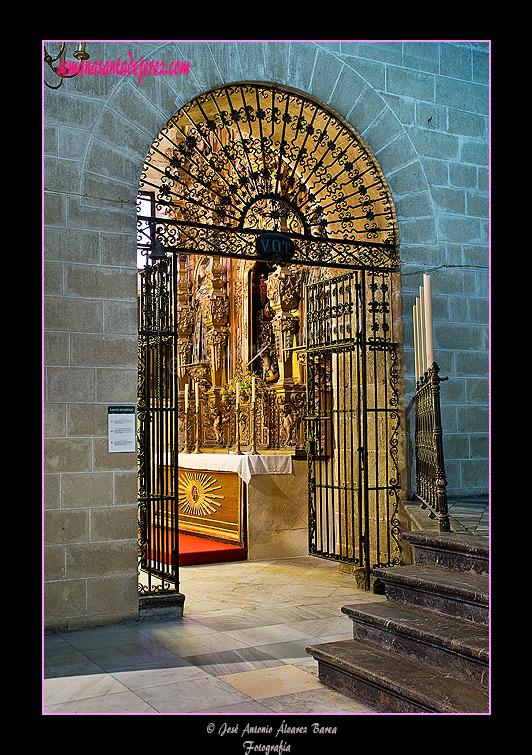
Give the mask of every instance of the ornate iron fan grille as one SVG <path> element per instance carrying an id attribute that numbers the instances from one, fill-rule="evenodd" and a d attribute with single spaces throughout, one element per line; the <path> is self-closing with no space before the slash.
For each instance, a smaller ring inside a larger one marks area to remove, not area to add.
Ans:
<path id="1" fill-rule="evenodd" d="M 255 243 L 257 235 L 267 231 L 283 232 L 294 241 L 296 251 L 291 263 L 350 268 L 395 268 L 398 264 L 396 218 L 388 187 L 380 169 L 368 147 L 352 128 L 338 116 L 301 94 L 275 85 L 243 83 L 217 88 L 194 99 L 175 114 L 162 130 L 153 144 L 142 171 L 140 190 L 155 192 L 156 210 L 154 217 L 138 216 L 139 225 L 148 220 L 153 223 L 157 239 L 165 248 L 181 252 L 244 258 L 259 258 Z"/>

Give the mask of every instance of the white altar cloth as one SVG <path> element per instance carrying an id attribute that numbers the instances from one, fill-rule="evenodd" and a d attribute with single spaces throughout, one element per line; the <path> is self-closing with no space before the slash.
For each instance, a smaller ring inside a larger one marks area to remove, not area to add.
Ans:
<path id="1" fill-rule="evenodd" d="M 245 482 L 249 483 L 253 475 L 266 474 L 292 474 L 293 467 L 292 462 L 292 457 L 288 455 L 266 454 L 247 455 L 225 454 L 187 454 L 179 453 L 178 458 L 178 466 L 183 468 L 213 471 L 228 471 L 237 472 Z"/>

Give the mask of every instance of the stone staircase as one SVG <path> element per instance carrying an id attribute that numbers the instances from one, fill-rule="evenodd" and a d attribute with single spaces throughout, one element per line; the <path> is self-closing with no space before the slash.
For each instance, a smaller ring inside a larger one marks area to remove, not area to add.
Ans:
<path id="1" fill-rule="evenodd" d="M 353 621 L 353 639 L 310 646 L 306 651 L 317 660 L 320 680 L 327 685 L 380 711 L 403 713 L 485 713 L 489 711 L 488 683 L 489 663 L 489 538 L 466 534 L 411 531 L 402 534 L 414 553 L 414 565 L 373 569 L 373 577 L 384 584 L 387 601 L 345 606 L 341 610 Z"/>

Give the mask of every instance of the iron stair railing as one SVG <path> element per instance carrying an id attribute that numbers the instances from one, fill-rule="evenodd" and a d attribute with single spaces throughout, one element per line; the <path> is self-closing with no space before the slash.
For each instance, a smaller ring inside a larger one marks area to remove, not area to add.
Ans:
<path id="1" fill-rule="evenodd" d="M 416 498 L 421 502 L 422 508 L 428 508 L 431 518 L 437 518 L 440 532 L 450 532 L 450 526 L 447 501 L 447 480 L 445 472 L 443 445 L 443 434 L 440 403 L 440 383 L 448 379 L 439 377 L 439 365 L 435 361 L 418 382 L 415 397 L 415 449 L 416 471 Z"/>

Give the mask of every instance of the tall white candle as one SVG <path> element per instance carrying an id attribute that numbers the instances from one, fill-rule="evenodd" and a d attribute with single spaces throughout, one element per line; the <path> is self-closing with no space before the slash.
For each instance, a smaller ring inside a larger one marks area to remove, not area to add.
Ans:
<path id="1" fill-rule="evenodd" d="M 434 361 L 433 332 L 432 304 L 431 285 L 431 279 L 430 275 L 424 274 L 423 278 L 424 282 L 425 331 L 426 335 L 426 355 L 427 369 L 431 368 Z"/>
<path id="2" fill-rule="evenodd" d="M 421 365 L 423 375 L 427 368 L 426 359 L 426 343 L 425 320 L 424 293 L 421 285 L 419 291 L 420 295 L 419 304 L 420 337 Z"/>
<path id="3" fill-rule="evenodd" d="M 416 331 L 417 353 L 417 360 L 419 376 L 420 380 L 423 374 L 422 353 L 422 333 L 421 326 L 420 305 L 420 301 L 418 297 L 416 300 Z"/>
<path id="4" fill-rule="evenodd" d="M 239 405 L 240 389 L 240 385 L 238 382 L 236 385 L 236 405 L 237 409 Z"/>
<path id="5" fill-rule="evenodd" d="M 196 381 L 195 386 L 195 398 L 196 410 L 199 410 L 199 385 Z"/>
<path id="6" fill-rule="evenodd" d="M 255 375 L 253 375 L 252 378 L 252 404 L 255 404 Z"/>
<path id="7" fill-rule="evenodd" d="M 413 323 L 414 345 L 415 369 L 416 384 L 419 380 L 420 375 L 419 368 L 419 357 L 418 336 L 417 329 L 418 331 L 417 312 L 417 307 L 414 303 L 413 310 Z"/>
<path id="8" fill-rule="evenodd" d="M 184 404 L 185 412 L 189 411 L 188 410 L 189 394 L 189 383 L 186 383 L 185 386 L 184 400 Z"/>

